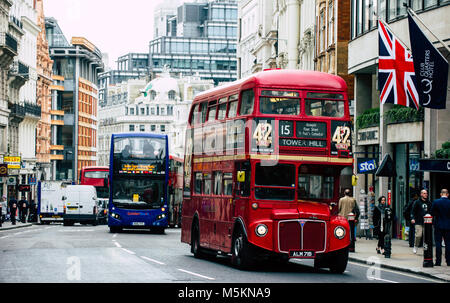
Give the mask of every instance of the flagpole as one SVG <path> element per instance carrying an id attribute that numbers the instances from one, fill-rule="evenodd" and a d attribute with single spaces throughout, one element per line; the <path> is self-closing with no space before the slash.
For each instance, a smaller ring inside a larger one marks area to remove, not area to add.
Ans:
<path id="1" fill-rule="evenodd" d="M 450 53 L 450 48 L 438 37 L 432 32 L 420 18 L 410 7 L 407 7 L 407 11 L 417 18 L 418 21 L 434 36 L 446 49 L 449 53 L 448 55 L 447 53 L 447 58 Z"/>
<path id="2" fill-rule="evenodd" d="M 379 18 L 378 14 L 375 12 L 373 12 L 373 13 L 379 21 L 383 22 L 384 26 L 385 25 L 393 34 L 394 32 L 390 26 L 389 27 L 388 23 Z M 411 49 L 408 47 L 406 43 L 401 40 L 398 36 L 395 36 L 396 40 L 398 40 L 407 50 L 411 52 Z M 378 24 L 377 25 L 378 27 Z"/>

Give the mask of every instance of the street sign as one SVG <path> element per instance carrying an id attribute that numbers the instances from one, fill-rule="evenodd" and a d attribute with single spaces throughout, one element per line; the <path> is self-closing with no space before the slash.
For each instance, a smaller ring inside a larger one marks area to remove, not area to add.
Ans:
<path id="1" fill-rule="evenodd" d="M 8 165 L 6 164 L 0 164 L 0 177 L 7 177 L 8 175 Z"/>
<path id="2" fill-rule="evenodd" d="M 7 185 L 16 185 L 16 178 L 14 177 L 8 177 L 7 180 Z"/>
<path id="3" fill-rule="evenodd" d="M 377 164 L 377 159 L 373 158 L 357 158 L 357 173 L 360 174 L 368 174 L 375 173 L 378 167 Z"/>
<path id="4" fill-rule="evenodd" d="M 8 157 L 4 157 L 4 162 L 8 165 L 8 169 L 21 169 L 21 157 L 19 156 L 6 156 Z"/>
<path id="5" fill-rule="evenodd" d="M 29 177 L 29 182 L 27 182 L 31 185 L 36 185 L 36 177 Z"/>
<path id="6" fill-rule="evenodd" d="M 27 184 L 19 184 L 18 186 L 18 190 L 22 192 L 30 192 L 31 190 L 31 186 Z"/>

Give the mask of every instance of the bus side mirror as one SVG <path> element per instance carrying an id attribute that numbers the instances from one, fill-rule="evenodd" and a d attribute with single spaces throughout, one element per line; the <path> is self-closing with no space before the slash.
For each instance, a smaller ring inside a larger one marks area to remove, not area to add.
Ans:
<path id="1" fill-rule="evenodd" d="M 238 171 L 237 174 L 237 181 L 243 183 L 241 182 L 245 182 L 245 171 Z"/>

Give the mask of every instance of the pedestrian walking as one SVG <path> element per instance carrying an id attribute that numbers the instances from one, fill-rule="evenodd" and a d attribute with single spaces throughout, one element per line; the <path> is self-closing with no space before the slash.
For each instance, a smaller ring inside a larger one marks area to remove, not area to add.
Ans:
<path id="1" fill-rule="evenodd" d="M 19 202 L 20 216 L 19 220 L 23 223 L 26 223 L 27 214 L 28 210 L 28 201 L 27 201 L 25 196 L 23 196 L 21 200 Z"/>
<path id="2" fill-rule="evenodd" d="M 37 204 L 36 204 L 34 199 L 32 199 L 30 203 L 29 209 L 29 213 L 28 222 L 37 222 Z"/>
<path id="3" fill-rule="evenodd" d="M 18 204 L 14 194 L 12 194 L 11 197 L 10 202 L 9 200 L 10 217 L 12 225 L 16 225 L 16 214 L 18 206 L 17 204 Z"/>
<path id="4" fill-rule="evenodd" d="M 340 198 L 339 203 L 339 215 L 345 217 L 348 221 L 348 217 L 349 213 L 354 213 L 355 215 L 355 221 L 359 220 L 358 219 L 359 213 L 360 211 L 355 199 L 351 196 L 351 190 L 347 188 L 344 192 L 344 197 Z"/>
<path id="5" fill-rule="evenodd" d="M 0 201 L 1 207 L 1 211 L 0 215 L 1 217 L 0 219 L 2 223 L 5 221 L 8 207 L 7 200 L 7 199 L 6 195 L 2 195 L 1 202 Z"/>
<path id="6" fill-rule="evenodd" d="M 412 207 L 415 201 L 419 199 L 419 196 L 417 192 L 414 192 L 412 195 L 411 201 L 410 201 L 405 209 L 403 214 L 405 219 L 406 226 L 410 227 L 409 228 L 408 237 L 409 244 L 409 247 L 414 247 L 415 237 L 415 226 L 416 225 L 411 222 L 411 215 Z"/>
<path id="7" fill-rule="evenodd" d="M 428 198 L 428 194 L 427 190 L 423 189 L 420 193 L 420 198 L 414 202 L 411 212 L 411 223 L 415 225 L 415 240 L 414 244 L 413 253 L 416 254 L 421 241 L 423 240 L 423 234 L 424 216 L 429 212 L 431 208 L 431 204 Z"/>
<path id="8" fill-rule="evenodd" d="M 442 250 L 442 238 L 444 239 L 445 247 L 445 257 L 447 266 L 450 266 L 450 206 L 449 193 L 448 189 L 442 189 L 440 194 L 441 198 L 433 201 L 431 209 L 431 213 L 434 219 L 432 220 L 435 222 L 434 227 L 435 227 L 434 231 L 436 259 L 435 266 L 441 266 Z"/>
<path id="9" fill-rule="evenodd" d="M 380 254 L 384 253 L 384 239 L 386 234 L 384 220 L 385 216 L 386 202 L 386 198 L 385 196 L 381 196 L 378 200 L 378 204 L 374 209 L 373 216 L 374 230 L 374 234 L 378 236 L 377 237 L 378 241 L 376 249 L 377 253 Z"/>

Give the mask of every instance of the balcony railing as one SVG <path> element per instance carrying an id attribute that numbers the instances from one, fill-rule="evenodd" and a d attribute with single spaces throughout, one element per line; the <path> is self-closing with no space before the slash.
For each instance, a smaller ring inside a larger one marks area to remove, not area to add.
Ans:
<path id="1" fill-rule="evenodd" d="M 23 78 L 26 80 L 30 79 L 29 78 L 29 67 L 21 62 L 19 61 L 14 61 L 12 65 L 11 66 L 10 71 L 11 75 L 18 76 Z"/>
<path id="2" fill-rule="evenodd" d="M 5 46 L 9 48 L 14 52 L 17 53 L 18 49 L 18 43 L 14 37 L 7 33 L 0 33 L 0 46 Z"/>
<path id="3" fill-rule="evenodd" d="M 25 110 L 25 113 L 31 115 L 38 117 L 42 116 L 41 115 L 41 107 L 35 104 L 30 103 L 26 102 L 25 102 L 24 106 Z"/>

